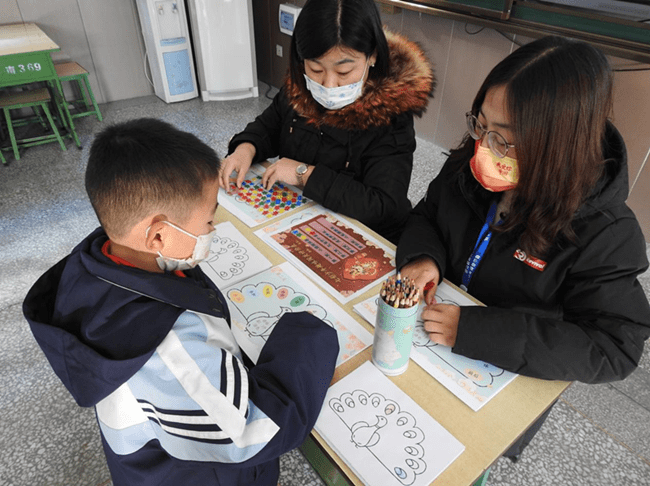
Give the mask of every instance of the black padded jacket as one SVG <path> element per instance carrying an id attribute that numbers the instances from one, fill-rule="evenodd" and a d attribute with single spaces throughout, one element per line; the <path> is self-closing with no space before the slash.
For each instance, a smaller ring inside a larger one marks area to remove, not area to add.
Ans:
<path id="1" fill-rule="evenodd" d="M 256 148 L 255 163 L 274 157 L 284 157 L 315 166 L 304 189 L 304 195 L 329 209 L 358 220 L 395 243 L 412 207 L 407 195 L 413 164 L 413 155 L 416 145 L 413 116 L 421 114 L 425 110 L 435 84 L 432 68 L 421 49 L 403 37 L 387 32 L 390 51 L 390 74 L 380 83 L 368 78 L 362 96 L 355 102 L 339 110 L 323 110 L 303 87 L 295 85 L 288 79 L 269 107 L 230 141 L 228 150 L 231 154 L 238 145 L 244 142 L 252 143 Z"/>
<path id="2" fill-rule="evenodd" d="M 511 371 L 538 378 L 600 383 L 623 379 L 635 369 L 641 356 L 644 342 L 650 335 L 650 307 L 637 276 L 648 268 L 644 238 L 634 214 L 625 204 L 628 193 L 628 178 L 625 144 L 616 129 L 610 125 L 607 134 L 608 160 L 605 173 L 593 194 L 577 212 L 572 223 L 578 242 L 556 245 L 543 262 L 531 259 L 520 250 L 517 238 L 511 235 L 495 233 L 469 285 L 468 292 L 488 307 L 462 307 L 454 352 L 472 358 L 482 360 Z M 398 268 L 423 255 L 431 256 L 437 263 L 443 276 L 455 284 L 460 285 L 465 265 L 484 222 L 493 195 L 481 187 L 472 176 L 466 160 L 453 164 L 448 161 L 429 187 L 426 196 L 413 210 L 398 246 L 397 255 Z"/>

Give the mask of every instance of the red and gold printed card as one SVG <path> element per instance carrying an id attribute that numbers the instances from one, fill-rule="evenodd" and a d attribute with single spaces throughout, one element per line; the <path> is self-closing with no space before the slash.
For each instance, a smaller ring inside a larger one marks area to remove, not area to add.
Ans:
<path id="1" fill-rule="evenodd" d="M 367 232 L 340 216 L 317 205 L 257 231 L 255 234 L 281 254 L 290 262 L 332 294 L 339 302 L 346 303 L 358 296 L 395 271 L 394 252 Z"/>

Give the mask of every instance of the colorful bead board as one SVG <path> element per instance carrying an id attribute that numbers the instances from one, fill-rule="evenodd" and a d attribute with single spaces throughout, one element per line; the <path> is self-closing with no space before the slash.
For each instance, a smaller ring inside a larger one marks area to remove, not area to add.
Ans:
<path id="1" fill-rule="evenodd" d="M 301 206 L 307 201 L 301 194 L 294 191 L 283 183 L 276 183 L 271 190 L 265 190 L 261 184 L 261 177 L 257 177 L 243 181 L 241 189 L 237 189 L 237 199 L 247 204 L 253 208 L 268 219 Z"/>

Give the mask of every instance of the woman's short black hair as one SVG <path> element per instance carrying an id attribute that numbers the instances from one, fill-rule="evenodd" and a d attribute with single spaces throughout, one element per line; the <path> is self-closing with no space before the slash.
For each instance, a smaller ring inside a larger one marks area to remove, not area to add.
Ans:
<path id="1" fill-rule="evenodd" d="M 92 145 L 85 176 L 85 183 L 87 194 L 99 220 L 109 237 L 120 237 L 125 235 L 139 222 L 151 212 L 158 211 L 173 215 L 181 220 L 187 217 L 193 206 L 202 196 L 205 183 L 217 179 L 220 168 L 220 161 L 215 151 L 194 135 L 180 130 L 170 124 L 154 118 L 141 118 L 109 126 L 97 135 Z"/>
<path id="2" fill-rule="evenodd" d="M 304 60 L 320 58 L 334 47 L 349 48 L 365 54 L 368 57 L 376 53 L 375 67 L 369 71 L 369 76 L 374 79 L 381 79 L 389 73 L 389 51 L 379 12 L 373 0 L 308 0 L 302 9 L 295 26 L 291 44 L 290 71 L 292 82 L 296 85 L 304 87 Z"/>

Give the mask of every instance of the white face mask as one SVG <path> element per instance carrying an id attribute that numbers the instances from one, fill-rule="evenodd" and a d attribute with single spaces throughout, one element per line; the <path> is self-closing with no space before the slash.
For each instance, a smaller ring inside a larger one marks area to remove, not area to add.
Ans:
<path id="1" fill-rule="evenodd" d="M 327 88 L 316 82 L 304 74 L 306 85 L 312 96 L 316 101 L 329 110 L 335 110 L 346 106 L 354 102 L 361 96 L 363 88 L 364 80 L 368 64 L 367 60 L 363 74 L 358 82 L 343 86 Z"/>
<path id="2" fill-rule="evenodd" d="M 217 230 L 214 230 L 207 234 L 196 236 L 182 229 L 167 221 L 163 221 L 164 223 L 189 236 L 197 240 L 191 257 L 186 259 L 179 259 L 163 256 L 159 250 L 156 262 L 163 271 L 187 270 L 193 268 L 208 257 L 212 240 Z M 147 234 L 149 229 L 148 227 Z"/>

